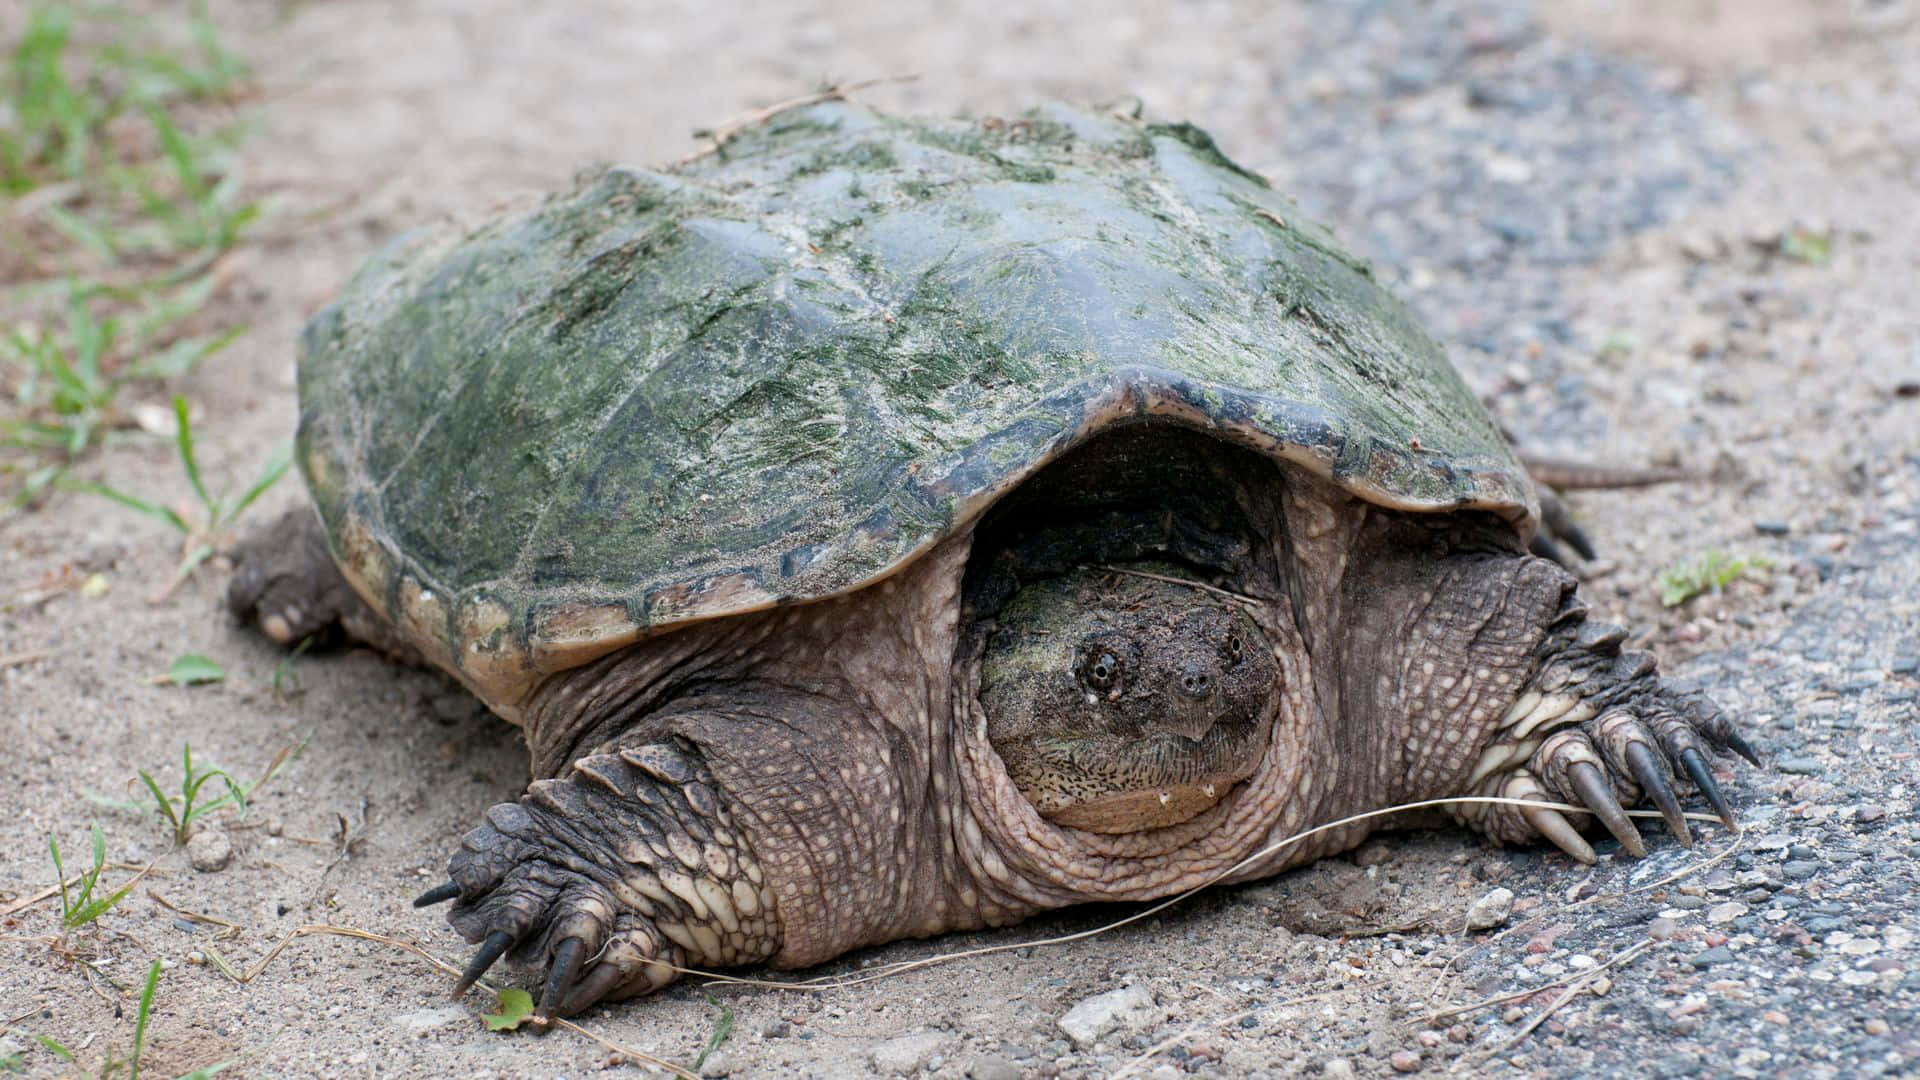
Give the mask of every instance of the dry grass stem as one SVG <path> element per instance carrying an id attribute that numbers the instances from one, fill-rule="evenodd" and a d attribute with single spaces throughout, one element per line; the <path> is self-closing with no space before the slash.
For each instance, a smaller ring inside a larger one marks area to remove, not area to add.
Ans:
<path id="1" fill-rule="evenodd" d="M 1425 1017 L 1425 1022 L 1430 1024 L 1497 1005 L 1526 998 L 1557 986 L 1580 984 L 1609 969 L 1636 957 L 1653 946 L 1653 941 L 1643 940 L 1628 948 L 1615 957 L 1590 969 L 1573 973 L 1535 987 L 1483 999 L 1477 1002 L 1434 1012 Z"/>
<path id="2" fill-rule="evenodd" d="M 827 102 L 844 100 L 854 92 L 883 84 L 912 82 L 920 77 L 916 74 L 910 74 L 869 79 L 852 83 L 831 85 L 813 93 L 786 99 L 739 116 L 703 134 L 712 144 L 675 161 L 675 165 L 685 165 L 719 151 L 745 130 L 755 127 L 784 112 Z"/>
<path id="3" fill-rule="evenodd" d="M 1137 577 L 1190 587 L 1211 593 L 1232 601 L 1255 607 L 1264 606 L 1264 601 L 1204 583 L 1182 578 L 1133 569 L 1103 565 L 1082 567 L 1084 568 Z"/>
<path id="4" fill-rule="evenodd" d="M 1499 1047 L 1481 1056 L 1481 1062 L 1511 1049 L 1523 1041 L 1542 1023 L 1579 993 L 1593 980 L 1603 972 L 1638 956 L 1649 950 L 1653 943 L 1649 941 L 1642 941 L 1626 950 L 1614 958 L 1582 973 L 1557 997 L 1546 1008 L 1536 1015 L 1513 1036 Z M 1540 988 L 1536 988 L 1532 993 L 1537 993 Z"/>
<path id="5" fill-rule="evenodd" d="M 0 669 L 4 669 L 33 663 L 53 656 L 52 650 L 31 650 L 7 655 L 0 655 Z"/>
<path id="6" fill-rule="evenodd" d="M 218 927 L 220 931 L 215 934 L 213 940 L 227 940 L 240 934 L 241 928 L 238 924 L 219 918 L 182 908 L 165 899 L 150 887 L 145 893 L 150 899 L 180 917 L 197 924 Z"/>

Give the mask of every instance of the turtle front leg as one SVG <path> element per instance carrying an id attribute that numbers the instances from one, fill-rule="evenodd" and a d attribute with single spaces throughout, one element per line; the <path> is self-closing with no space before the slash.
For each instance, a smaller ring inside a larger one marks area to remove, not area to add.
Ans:
<path id="1" fill-rule="evenodd" d="M 1591 621 L 1572 575 L 1547 559 L 1473 550 L 1469 534 L 1458 550 L 1438 558 L 1423 555 L 1402 536 L 1379 547 L 1346 584 L 1347 601 L 1358 613 L 1345 644 L 1345 655 L 1388 657 L 1380 665 L 1346 665 L 1340 700 L 1360 728 L 1382 732 L 1384 753 L 1362 754 L 1376 772 L 1382 806 L 1452 795 L 1567 802 L 1587 809 L 1634 855 L 1644 854 L 1645 844 L 1624 808 L 1650 799 L 1682 844 L 1693 843 L 1675 788 L 1683 775 L 1731 827 L 1734 816 L 1708 765 L 1715 751 L 1730 750 L 1753 760 L 1753 752 L 1711 701 L 1662 682 L 1648 653 L 1621 649 L 1626 635 L 1619 627 Z M 1543 806 L 1473 803 L 1450 807 L 1449 816 L 1506 844 L 1548 839 L 1582 862 L 1593 862 L 1594 852 L 1565 813 Z"/>
<path id="2" fill-rule="evenodd" d="M 300 506 L 248 536 L 234 553 L 235 571 L 228 585 L 227 604 L 235 617 L 256 627 L 263 635 L 285 648 L 310 639 L 323 648 L 354 640 L 371 646 L 398 662 L 423 665 L 418 652 L 347 583 L 329 553 L 323 528 L 312 507 Z"/>
<path id="3" fill-rule="evenodd" d="M 1758 765 L 1754 751 L 1733 729 L 1725 714 L 1702 694 L 1681 691 L 1659 680 L 1652 655 L 1620 648 L 1627 635 L 1619 626 L 1587 621 L 1587 607 L 1567 585 L 1559 613 L 1536 650 L 1538 667 L 1503 715 L 1466 785 L 1468 792 L 1522 800 L 1552 799 L 1587 808 L 1630 855 L 1645 855 L 1645 842 L 1624 809 L 1647 799 L 1657 806 L 1674 836 L 1688 848 L 1694 841 L 1675 790 L 1676 777 L 1684 775 L 1730 829 L 1736 825 L 1732 808 L 1713 777 L 1709 762 L 1715 751 L 1731 751 Z M 1543 837 L 1582 862 L 1594 863 L 1596 853 L 1562 812 L 1549 808 L 1503 804 L 1466 807 L 1455 814 L 1499 841 L 1513 844 Z"/>
<path id="4" fill-rule="evenodd" d="M 450 862 L 451 881 L 419 897 L 416 907 L 455 899 L 448 922 L 479 949 L 456 986 L 456 997 L 478 980 L 503 954 L 520 967 L 547 968 L 538 1016 L 571 1016 L 596 1002 L 647 994 L 674 981 L 683 966 L 740 965 L 768 959 L 780 949 L 780 927 L 773 894 L 697 749 L 676 739 L 597 753 L 577 760 L 563 777 L 535 781 L 520 801 L 494 805 Z"/>

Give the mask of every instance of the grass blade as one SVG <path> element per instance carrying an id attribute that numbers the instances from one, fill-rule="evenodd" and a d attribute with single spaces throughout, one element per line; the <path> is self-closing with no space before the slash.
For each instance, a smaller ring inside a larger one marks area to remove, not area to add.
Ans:
<path id="1" fill-rule="evenodd" d="M 138 512 L 166 523 L 186 535 L 191 535 L 194 530 L 175 510 L 149 503 L 122 492 L 95 483 L 77 483 L 71 486 L 75 490 L 107 498 Z"/>
<path id="2" fill-rule="evenodd" d="M 130 1080 L 138 1080 L 141 1058 L 154 995 L 159 981 L 162 968 L 160 960 L 155 960 L 150 968 L 145 987 L 141 996 L 137 1017 L 134 1040 L 130 1063 Z"/>
<path id="3" fill-rule="evenodd" d="M 236 518 L 281 478 L 291 465 L 292 443 L 288 441 L 281 444 L 263 469 L 261 476 L 243 494 L 238 501 L 228 512 L 229 518 Z"/>
<path id="4" fill-rule="evenodd" d="M 193 488 L 210 515 L 217 515 L 217 507 L 205 488 L 194 454 L 194 447 L 190 424 L 188 404 L 183 396 L 175 395 L 173 401 L 177 421 L 176 442 L 178 451 Z"/>

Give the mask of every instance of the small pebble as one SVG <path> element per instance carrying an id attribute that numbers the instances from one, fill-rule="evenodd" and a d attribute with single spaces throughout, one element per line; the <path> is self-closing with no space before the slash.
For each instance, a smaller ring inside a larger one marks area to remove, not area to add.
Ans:
<path id="1" fill-rule="evenodd" d="M 1791 528 L 1787 522 L 1775 520 L 1756 520 L 1753 524 L 1755 531 L 1763 535 L 1776 536 L 1786 536 L 1790 534 Z"/>
<path id="2" fill-rule="evenodd" d="M 1419 1070 L 1422 1062 L 1421 1054 L 1406 1049 L 1392 1053 L 1388 1059 L 1390 1065 L 1396 1072 L 1405 1073 L 1411 1073 Z"/>
<path id="3" fill-rule="evenodd" d="M 1783 864 L 1782 873 L 1788 878 L 1794 880 L 1806 880 L 1815 876 L 1821 868 L 1820 863 L 1810 860 L 1794 860 Z"/>
<path id="4" fill-rule="evenodd" d="M 1723 945 L 1716 947 L 1710 948 L 1693 956 L 1690 962 L 1695 969 L 1703 969 L 1734 960 L 1732 952 Z"/>
<path id="5" fill-rule="evenodd" d="M 967 1066 L 966 1073 L 972 1080 L 1020 1080 L 1021 1070 L 1011 1059 L 997 1054 L 982 1054 L 974 1056 Z"/>
<path id="6" fill-rule="evenodd" d="M 1736 901 L 1732 901 L 1712 906 L 1706 913 L 1707 920 L 1711 923 L 1722 924 L 1731 922 L 1735 919 L 1747 914 L 1750 910 L 1747 904 Z"/>
<path id="7" fill-rule="evenodd" d="M 910 1076 L 928 1068 L 930 1063 L 951 1041 L 951 1036 L 942 1032 L 928 1030 L 894 1037 L 871 1047 L 868 1054 L 869 1061 L 876 1072 L 882 1075 Z"/>
<path id="8" fill-rule="evenodd" d="M 1465 917 L 1467 928 L 1471 930 L 1485 930 L 1505 925 L 1510 919 L 1515 897 L 1512 891 L 1502 886 L 1488 892 L 1470 906 Z"/>
<path id="9" fill-rule="evenodd" d="M 1322 1076 L 1336 1080 L 1350 1080 L 1357 1075 L 1354 1068 L 1347 1058 L 1334 1058 L 1327 1061 L 1322 1068 Z"/>
<path id="10" fill-rule="evenodd" d="M 189 862 L 195 870 L 203 872 L 216 872 L 225 868 L 232 859 L 233 849 L 231 841 L 223 830 L 204 827 L 190 839 L 187 846 Z"/>
<path id="11" fill-rule="evenodd" d="M 1824 769 L 1823 763 L 1816 758 L 1809 756 L 1797 756 L 1779 759 L 1774 763 L 1777 771 L 1799 775 L 1819 775 Z"/>
<path id="12" fill-rule="evenodd" d="M 1878 1036 L 1884 1036 L 1890 1033 L 1891 1027 L 1885 1020 L 1878 1018 L 1871 1018 L 1864 1023 L 1864 1029 L 1869 1035 Z"/>

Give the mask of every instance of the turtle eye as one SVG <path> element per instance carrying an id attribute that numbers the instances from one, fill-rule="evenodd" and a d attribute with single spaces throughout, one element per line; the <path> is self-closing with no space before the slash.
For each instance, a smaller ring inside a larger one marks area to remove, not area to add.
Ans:
<path id="1" fill-rule="evenodd" d="M 1225 646 L 1225 650 L 1229 660 L 1236 663 L 1243 659 L 1245 649 L 1242 637 L 1235 633 L 1228 636 Z"/>
<path id="2" fill-rule="evenodd" d="M 1096 649 L 1089 654 L 1085 667 L 1085 678 L 1090 685 L 1101 690 L 1109 690 L 1118 684 L 1121 672 L 1121 660 L 1109 649 Z"/>

